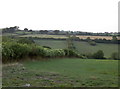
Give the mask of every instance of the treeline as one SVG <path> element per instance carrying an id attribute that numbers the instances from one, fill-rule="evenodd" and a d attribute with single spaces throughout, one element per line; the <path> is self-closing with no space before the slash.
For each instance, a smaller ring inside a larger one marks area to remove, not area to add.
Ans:
<path id="1" fill-rule="evenodd" d="M 4 28 L 2 29 L 2 33 L 14 33 L 14 32 L 19 30 L 19 27 L 17 26 L 13 26 L 15 27 Z"/>
<path id="2" fill-rule="evenodd" d="M 17 31 L 26 32 L 31 32 L 32 34 L 36 33 L 34 34 L 45 34 L 58 35 L 66 35 L 68 31 L 60 30 L 40 30 L 36 29 L 32 30 L 32 29 L 25 28 L 22 30 L 20 30 L 18 26 L 13 26 L 15 27 L 3 28 L 2 31 L 4 33 L 12 33 Z M 120 32 L 111 32 L 97 33 L 89 32 L 75 31 L 69 31 L 70 34 L 73 35 L 71 34 L 81 35 L 94 36 L 114 36 L 112 35 L 116 36 L 120 36 Z"/>

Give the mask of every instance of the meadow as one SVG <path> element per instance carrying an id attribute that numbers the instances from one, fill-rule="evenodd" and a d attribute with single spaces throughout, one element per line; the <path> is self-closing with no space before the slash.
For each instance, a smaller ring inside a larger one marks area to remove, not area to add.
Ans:
<path id="1" fill-rule="evenodd" d="M 35 87 L 33 86 L 40 87 L 92 87 L 117 87 L 118 85 L 118 60 L 104 60 L 100 59 L 100 60 L 90 59 L 86 59 L 70 58 L 58 59 L 60 58 L 56 59 L 52 59 L 40 61 L 26 61 L 12 65 L 3 65 L 3 87 L 7 87 L 11 86 L 15 87 L 20 86 L 25 86 L 26 84 L 30 84 L 31 87 Z"/>
<path id="2" fill-rule="evenodd" d="M 87 42 L 79 41 L 74 41 L 74 44 L 78 52 L 78 53 L 83 54 L 84 54 L 88 53 L 86 54 L 93 53 L 99 50 L 103 50 L 103 51 L 105 55 L 105 57 L 109 58 L 110 57 L 112 53 L 117 52 L 118 52 L 118 45 L 116 44 L 111 44 L 99 43 L 98 42 L 96 46 L 92 46 L 88 44 L 90 43 Z M 66 41 L 52 40 L 35 40 L 36 43 L 42 46 L 48 46 L 55 49 L 60 48 L 66 48 L 67 46 L 67 45 Z"/>

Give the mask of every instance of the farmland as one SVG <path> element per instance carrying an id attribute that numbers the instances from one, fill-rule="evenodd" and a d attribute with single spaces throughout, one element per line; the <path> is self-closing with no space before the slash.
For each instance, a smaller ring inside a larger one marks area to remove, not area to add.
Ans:
<path id="1" fill-rule="evenodd" d="M 97 45 L 96 46 L 92 46 L 87 43 L 87 42 L 80 41 L 76 41 L 74 42 L 76 49 L 77 49 L 79 53 L 93 53 L 99 50 L 103 50 L 104 53 L 106 57 L 110 57 L 110 55 L 114 52 L 118 52 L 118 45 L 116 44 L 111 44 L 97 43 Z M 52 48 L 56 48 L 54 49 L 59 48 L 66 48 L 66 43 L 67 45 L 66 41 L 52 40 L 35 40 L 36 43 L 43 46 L 48 46 Z"/>
<path id="2" fill-rule="evenodd" d="M 19 37 L 33 37 L 46 38 L 66 38 L 66 35 L 54 35 L 40 34 L 32 34 L 34 35 L 31 34 L 29 35 L 23 35 Z M 112 36 L 92 36 L 80 35 L 76 35 L 76 37 L 79 37 L 81 39 L 87 39 L 85 38 L 90 37 L 92 39 L 104 39 L 105 38 L 107 40 L 111 40 L 112 38 Z"/>
<path id="3" fill-rule="evenodd" d="M 3 84 L 4 88 L 6 85 L 7 87 L 11 86 L 15 87 L 19 86 L 23 86 L 26 84 L 30 84 L 31 87 L 35 87 L 33 86 L 40 87 L 87 87 L 91 86 L 96 87 L 117 87 L 118 81 L 118 61 L 116 60 L 96 60 L 94 59 L 88 60 L 73 58 L 66 58 L 62 59 L 52 59 L 40 61 L 29 61 L 18 63 L 14 65 L 3 65 Z"/>
<path id="4" fill-rule="evenodd" d="M 3 69 L 2 82 L 3 87 L 35 87 L 117 87 L 118 85 L 118 78 L 120 75 L 120 73 L 118 77 L 118 64 L 119 59 L 117 55 L 118 55 L 118 44 L 113 42 L 117 42 L 117 40 L 113 40 L 112 36 L 80 36 L 76 35 L 76 39 L 77 39 L 77 37 L 81 38 L 77 40 L 72 40 L 75 36 L 73 35 L 60 35 L 36 34 L 35 32 L 29 31 L 31 32 L 25 31 L 18 31 L 15 33 L 4 33 L 4 35 L 2 45 L 2 62 L 4 63 L 2 66 Z M 93 42 L 95 41 L 91 39 L 97 39 L 95 38 L 99 39 L 99 42 L 95 42 L 95 45 L 92 45 L 88 42 Z M 105 38 L 109 40 L 108 44 L 106 40 L 101 40 L 106 42 L 100 43 L 100 40 Z M 90 40 L 86 39 L 88 37 L 92 38 L 90 39 Z M 76 48 L 72 49 L 73 45 Z M 88 54 L 90 54 L 91 58 L 87 55 Z M 49 39 L 49 38 L 53 38 L 54 39 Z M 72 46 L 71 48 L 69 47 Z"/>
<path id="5" fill-rule="evenodd" d="M 45 38 L 68 38 L 64 35 L 53 35 L 41 34 L 36 34 L 32 35 L 23 35 L 18 37 L 32 37 Z"/>

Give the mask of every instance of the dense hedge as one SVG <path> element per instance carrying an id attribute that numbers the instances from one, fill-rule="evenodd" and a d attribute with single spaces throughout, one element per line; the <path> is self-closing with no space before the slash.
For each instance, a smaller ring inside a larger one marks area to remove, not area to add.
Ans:
<path id="1" fill-rule="evenodd" d="M 35 44 L 30 44 L 24 43 L 26 44 L 14 42 L 2 42 L 2 61 L 5 62 L 12 61 L 16 61 L 24 59 L 24 57 L 36 57 L 38 56 L 46 58 L 62 57 L 78 57 L 78 54 L 75 52 L 71 50 L 65 49 L 53 49 L 45 48 L 41 46 L 39 46 Z"/>
<path id="2" fill-rule="evenodd" d="M 22 44 L 10 42 L 5 42 L 3 43 L 2 44 L 2 57 L 3 61 L 13 60 L 14 58 L 14 60 L 17 59 L 22 58 L 28 55 L 30 51 L 30 47 L 26 44 Z"/>

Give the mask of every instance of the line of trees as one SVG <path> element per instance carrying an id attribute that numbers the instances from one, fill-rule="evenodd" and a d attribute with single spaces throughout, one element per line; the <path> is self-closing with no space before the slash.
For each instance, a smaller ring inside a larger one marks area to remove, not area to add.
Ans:
<path id="1" fill-rule="evenodd" d="M 111 32 L 97 33 L 89 32 L 75 31 L 69 31 L 70 34 L 82 35 L 95 36 L 111 36 L 115 35 L 116 36 L 120 36 L 120 32 Z M 66 35 L 68 31 L 65 31 L 61 30 L 63 31 L 57 30 L 37 30 L 35 31 L 31 29 L 30 30 L 27 28 L 25 28 L 22 30 L 19 29 L 19 31 L 34 32 L 32 33 L 42 34 L 46 34 L 59 35 Z M 18 30 L 19 27 L 18 26 L 14 26 L 14 27 L 5 28 L 3 29 L 3 33 L 7 33 L 16 32 L 14 31 Z"/>

